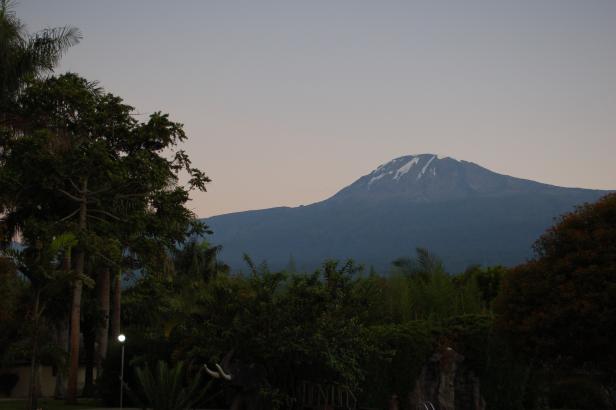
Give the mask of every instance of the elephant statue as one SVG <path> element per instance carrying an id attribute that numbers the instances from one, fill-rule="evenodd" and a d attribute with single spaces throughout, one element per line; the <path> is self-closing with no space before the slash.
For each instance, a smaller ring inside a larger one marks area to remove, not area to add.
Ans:
<path id="1" fill-rule="evenodd" d="M 214 369 L 209 368 L 206 363 L 204 366 L 205 371 L 213 378 L 226 382 L 228 386 L 233 392 L 233 396 L 231 400 L 230 410 L 261 410 L 263 406 L 261 402 L 259 392 L 261 388 L 268 386 L 267 379 L 267 373 L 264 366 L 254 363 L 246 363 L 239 360 L 233 360 L 233 350 L 226 355 L 221 364 L 217 363 L 214 365 Z"/>

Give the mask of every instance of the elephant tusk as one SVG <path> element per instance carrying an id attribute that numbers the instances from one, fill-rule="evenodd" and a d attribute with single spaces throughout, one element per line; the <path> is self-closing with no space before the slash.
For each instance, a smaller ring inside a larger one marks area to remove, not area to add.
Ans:
<path id="1" fill-rule="evenodd" d="M 221 376 L 228 381 L 232 379 L 232 375 L 231 374 L 227 374 L 219 364 L 214 365 L 217 367 L 219 375 Z"/>
<path id="2" fill-rule="evenodd" d="M 207 364 L 204 364 L 204 367 L 207 373 L 212 377 L 217 379 L 221 377 L 221 376 L 218 372 L 212 371 L 212 370 L 208 368 Z"/>

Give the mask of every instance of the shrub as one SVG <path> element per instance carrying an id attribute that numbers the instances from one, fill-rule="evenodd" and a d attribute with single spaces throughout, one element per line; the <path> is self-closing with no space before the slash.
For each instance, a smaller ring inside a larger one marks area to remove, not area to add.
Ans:
<path id="1" fill-rule="evenodd" d="M 185 383 L 186 376 L 182 362 L 178 363 L 171 369 L 166 362 L 159 361 L 155 372 L 152 371 L 147 364 L 144 368 L 137 368 L 135 372 L 138 384 L 138 390 L 128 390 L 135 402 L 141 403 L 143 409 L 148 408 L 154 410 L 181 410 L 192 409 L 204 399 L 208 389 L 204 385 L 201 374 L 201 370 L 194 376 L 190 382 Z"/>
<path id="2" fill-rule="evenodd" d="M 155 363 L 160 360 L 168 360 L 171 354 L 169 343 L 161 336 L 144 335 L 140 332 L 132 331 L 129 328 L 126 333 L 128 341 L 125 346 L 125 360 L 124 379 L 125 383 L 129 388 L 136 385 L 136 379 L 133 370 L 134 366 L 141 366 L 147 363 Z M 119 404 L 120 373 L 121 355 L 121 346 L 117 343 L 112 343 L 109 348 L 106 358 L 103 364 L 102 374 L 96 379 L 96 385 L 98 394 L 104 405 L 116 408 Z M 125 405 L 130 405 L 134 404 L 130 396 L 124 397 Z"/>
<path id="3" fill-rule="evenodd" d="M 583 410 L 605 409 L 610 407 L 605 394 L 600 385 L 586 378 L 580 377 L 574 377 L 560 380 L 550 386 L 549 395 L 549 403 L 551 408 L 573 408 Z"/>
<path id="4" fill-rule="evenodd" d="M 437 334 L 433 325 L 426 321 L 412 321 L 399 325 L 386 325 L 373 327 L 371 331 L 375 344 L 379 347 L 380 353 L 368 365 L 368 373 L 370 377 L 365 381 L 360 399 L 371 406 L 381 406 L 389 400 L 391 394 L 395 393 L 404 398 L 413 390 L 415 382 L 421 371 L 422 367 L 434 350 Z"/>

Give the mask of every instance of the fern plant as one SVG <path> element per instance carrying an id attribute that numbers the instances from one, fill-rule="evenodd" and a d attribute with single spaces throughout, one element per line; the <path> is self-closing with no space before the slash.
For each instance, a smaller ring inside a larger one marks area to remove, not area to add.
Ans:
<path id="1" fill-rule="evenodd" d="M 184 366 L 182 362 L 177 363 L 174 367 L 170 368 L 167 363 L 163 361 L 159 361 L 154 373 L 147 364 L 144 368 L 136 368 L 136 374 L 141 394 L 139 396 L 129 389 L 129 391 L 135 401 L 140 403 L 142 409 L 161 410 L 181 410 L 194 409 L 196 405 L 203 400 L 208 390 L 209 383 L 204 386 L 201 369 L 188 384 L 184 384 Z"/>

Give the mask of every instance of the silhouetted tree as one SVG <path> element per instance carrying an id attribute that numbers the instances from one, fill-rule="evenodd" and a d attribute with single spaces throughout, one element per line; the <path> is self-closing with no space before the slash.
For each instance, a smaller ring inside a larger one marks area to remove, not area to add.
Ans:
<path id="1" fill-rule="evenodd" d="M 518 348 L 542 363 L 557 363 L 561 365 L 589 366 L 613 375 L 613 369 L 616 364 L 616 348 L 611 335 L 616 333 L 616 194 L 609 194 L 595 203 L 581 206 L 574 211 L 565 215 L 535 243 L 536 258 L 515 268 L 504 279 L 502 292 L 497 300 L 500 327 L 516 344 Z"/>

